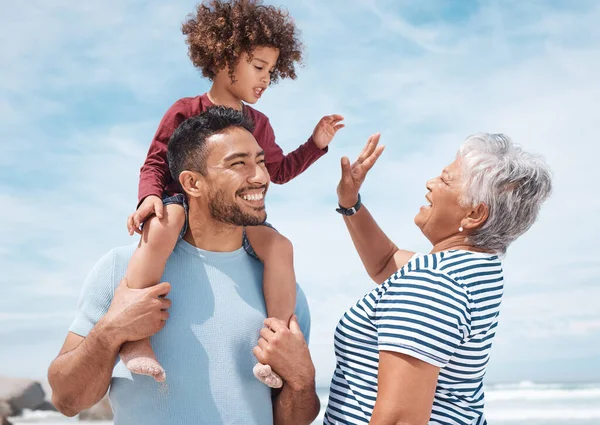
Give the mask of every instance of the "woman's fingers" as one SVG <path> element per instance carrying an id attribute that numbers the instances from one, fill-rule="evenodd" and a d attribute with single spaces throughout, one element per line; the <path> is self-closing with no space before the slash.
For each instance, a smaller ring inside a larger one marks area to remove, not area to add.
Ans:
<path id="1" fill-rule="evenodd" d="M 342 157 L 341 160 L 341 170 L 342 174 L 341 179 L 342 182 L 347 184 L 351 184 L 352 182 L 351 167 L 349 159 L 346 157 Z"/>
<path id="2" fill-rule="evenodd" d="M 370 157 L 366 158 L 362 164 L 362 169 L 364 170 L 364 174 L 366 174 L 373 166 L 381 155 L 385 147 L 384 145 L 378 145 L 369 156 Z"/>
<path id="3" fill-rule="evenodd" d="M 365 147 L 359 156 L 359 157 L 357 161 L 360 165 L 361 164 L 373 153 L 376 148 L 379 141 L 380 135 L 380 133 L 375 133 L 369 137 L 368 141 Z"/>

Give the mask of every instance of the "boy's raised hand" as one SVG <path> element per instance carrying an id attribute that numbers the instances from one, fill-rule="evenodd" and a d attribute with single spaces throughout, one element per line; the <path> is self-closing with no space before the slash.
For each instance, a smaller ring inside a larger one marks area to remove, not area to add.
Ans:
<path id="1" fill-rule="evenodd" d="M 314 143 L 319 149 L 323 149 L 328 146 L 333 139 L 338 130 L 344 127 L 345 125 L 340 123 L 344 118 L 343 116 L 336 114 L 325 116 L 319 121 L 314 130 L 312 135 Z"/>
<path id="2" fill-rule="evenodd" d="M 155 214 L 158 218 L 162 218 L 163 214 L 163 203 L 161 198 L 155 195 L 148 195 L 142 202 L 136 211 L 130 215 L 127 220 L 127 226 L 129 234 L 131 235 L 135 232 L 139 234 L 142 233 L 140 229 L 141 225 L 151 214 Z"/>

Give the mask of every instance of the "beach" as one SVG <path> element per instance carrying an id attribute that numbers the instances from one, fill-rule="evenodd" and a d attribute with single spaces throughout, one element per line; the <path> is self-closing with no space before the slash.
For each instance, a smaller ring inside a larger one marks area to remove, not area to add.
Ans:
<path id="1" fill-rule="evenodd" d="M 486 385 L 486 415 L 489 425 L 600 425 L 600 383 L 564 383 L 540 384 L 527 381 L 521 383 Z M 10 418 L 13 424 L 63 425 L 69 423 L 104 425 L 112 425 L 112 421 L 80 421 L 76 418 L 66 418 L 55 412 L 26 412 L 25 416 L 18 418 Z M 322 409 L 317 420 L 312 424 L 320 424 L 327 404 L 328 388 L 320 386 L 318 393 L 321 400 Z"/>

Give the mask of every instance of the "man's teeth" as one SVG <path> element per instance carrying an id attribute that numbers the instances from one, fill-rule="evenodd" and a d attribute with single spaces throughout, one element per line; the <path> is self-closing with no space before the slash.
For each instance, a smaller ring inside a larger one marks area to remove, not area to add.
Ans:
<path id="1" fill-rule="evenodd" d="M 264 194 L 263 193 L 260 193 L 256 194 L 247 194 L 242 196 L 242 198 L 246 200 L 253 201 L 262 200 L 264 196 Z"/>
<path id="2" fill-rule="evenodd" d="M 256 94 L 256 95 L 260 95 L 262 93 L 263 89 L 259 88 L 258 88 L 254 90 Z"/>

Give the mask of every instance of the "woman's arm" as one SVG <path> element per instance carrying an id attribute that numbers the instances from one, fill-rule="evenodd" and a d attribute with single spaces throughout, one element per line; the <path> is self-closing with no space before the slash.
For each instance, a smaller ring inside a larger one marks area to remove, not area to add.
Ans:
<path id="1" fill-rule="evenodd" d="M 343 217 L 356 249 L 370 277 L 379 284 L 383 282 L 392 274 L 406 264 L 414 253 L 409 251 L 400 250 L 379 227 L 364 205 L 354 215 Z M 378 146 L 380 135 L 376 133 L 370 137 L 365 147 L 355 162 L 351 166 L 348 158 L 342 157 L 341 166 L 342 175 L 337 190 L 339 205 L 345 208 L 350 208 L 358 203 L 358 194 L 367 174 L 384 150 L 384 146 Z"/>
<path id="2" fill-rule="evenodd" d="M 405 354 L 388 351 L 380 351 L 378 377 L 378 390 L 376 402 L 369 425 L 426 425 L 430 419 L 436 385 L 440 368 Z"/>
<path id="3" fill-rule="evenodd" d="M 404 266 L 414 254 L 414 252 L 399 249 L 389 238 L 378 225 L 365 206 L 363 205 L 358 212 L 351 216 L 344 216 L 344 220 L 356 249 L 368 274 L 376 283 L 381 284 L 395 272 Z"/>

